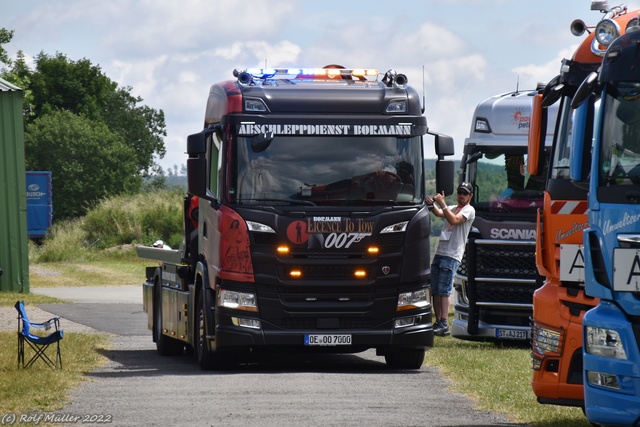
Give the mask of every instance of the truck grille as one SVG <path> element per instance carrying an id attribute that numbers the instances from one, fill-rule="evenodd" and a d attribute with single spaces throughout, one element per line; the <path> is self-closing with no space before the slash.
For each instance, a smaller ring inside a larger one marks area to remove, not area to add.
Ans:
<path id="1" fill-rule="evenodd" d="M 537 271 L 535 263 L 535 247 L 533 242 L 529 245 L 511 245 L 503 242 L 498 245 L 486 245 L 475 242 L 475 245 L 468 244 L 462 261 L 458 269 L 458 273 L 463 276 L 468 276 L 467 254 L 475 247 L 476 261 L 476 274 L 478 278 L 525 279 L 529 279 L 533 278 L 537 275 Z"/>
<path id="2" fill-rule="evenodd" d="M 535 243 L 518 241 L 472 240 L 468 242 L 465 254 L 456 275 L 464 278 L 464 286 L 469 287 L 470 261 L 475 264 L 475 289 L 473 293 L 475 302 L 481 302 L 501 304 L 532 304 L 534 292 L 540 284 L 536 280 L 538 275 L 535 263 Z M 465 294 L 470 294 L 469 289 L 465 289 Z"/>
<path id="3" fill-rule="evenodd" d="M 307 330 L 318 329 L 316 317 L 292 317 L 283 319 L 279 326 L 285 329 Z M 370 329 L 374 327 L 374 322 L 369 318 L 349 318 L 341 317 L 337 319 L 338 325 L 337 329 Z"/>
<path id="4" fill-rule="evenodd" d="M 532 304 L 533 293 L 537 288 L 536 284 L 526 285 L 528 284 L 498 284 L 482 282 L 476 282 L 477 288 L 477 298 L 478 302 L 495 302 L 519 304 Z"/>
<path id="5" fill-rule="evenodd" d="M 275 268 L 280 281 L 287 281 L 292 280 L 291 271 L 296 270 L 300 274 L 295 276 L 295 280 L 321 282 L 359 282 L 376 280 L 378 267 L 375 256 L 368 254 L 362 245 L 354 245 L 349 249 L 337 249 L 307 248 L 305 244 L 292 248 L 290 253 L 280 260 L 274 259 L 271 263 L 266 257 L 262 262 L 270 268 Z M 402 257 L 405 233 L 386 233 L 377 236 L 375 242 L 381 253 L 387 255 L 394 254 L 398 260 Z M 275 253 L 273 249 L 281 242 L 275 233 L 252 233 L 252 243 L 264 253 Z M 365 275 L 356 277 L 355 272 L 365 270 Z M 389 265 L 394 263 L 387 261 Z"/>
<path id="6" fill-rule="evenodd" d="M 404 246 L 405 233 L 385 233 L 377 236 L 375 242 L 383 251 L 390 252 L 399 250 Z M 273 233 L 251 233 L 253 237 L 253 242 L 258 245 L 277 246 L 281 241 L 277 235 Z M 323 253 L 326 257 L 328 251 L 322 251 L 302 250 L 297 252 L 302 255 L 316 256 Z M 353 256 L 354 252 L 345 251 L 342 255 Z"/>

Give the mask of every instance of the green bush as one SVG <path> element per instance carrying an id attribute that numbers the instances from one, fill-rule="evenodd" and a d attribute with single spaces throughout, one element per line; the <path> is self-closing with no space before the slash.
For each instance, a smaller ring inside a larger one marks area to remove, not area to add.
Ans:
<path id="1" fill-rule="evenodd" d="M 84 219 L 82 228 L 91 244 L 101 249 L 132 243 L 151 245 L 155 240 L 162 239 L 174 248 L 180 245 L 180 238 L 175 239 L 174 235 L 182 235 L 182 205 L 183 193 L 176 191 L 159 190 L 157 192 L 115 197 L 102 201 L 88 212 Z"/>
<path id="2" fill-rule="evenodd" d="M 159 238 L 174 248 L 179 247 L 182 237 L 182 211 L 184 192 L 178 189 L 172 191 L 160 190 L 132 195 L 123 195 L 103 200 L 90 209 L 85 216 L 79 219 L 58 222 L 54 224 L 40 246 L 30 244 L 29 253 L 31 262 L 59 262 L 75 260 L 92 260 L 101 250 L 133 244 L 150 245 Z"/>
<path id="3" fill-rule="evenodd" d="M 56 223 L 51 227 L 47 235 L 40 246 L 38 246 L 32 242 L 29 243 L 29 257 L 32 262 L 57 262 L 78 259 L 86 260 L 90 258 L 91 254 L 86 251 L 88 246 L 85 234 L 82 228 L 82 219 L 76 219 Z"/>

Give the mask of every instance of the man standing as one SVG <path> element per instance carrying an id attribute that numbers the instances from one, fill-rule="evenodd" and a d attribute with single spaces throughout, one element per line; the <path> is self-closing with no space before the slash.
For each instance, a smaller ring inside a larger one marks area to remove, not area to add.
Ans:
<path id="1" fill-rule="evenodd" d="M 438 336 L 446 336 L 450 334 L 447 319 L 450 302 L 449 298 L 453 287 L 453 279 L 459 265 L 462 260 L 468 235 L 475 217 L 475 210 L 470 204 L 473 193 L 473 186 L 468 182 L 462 182 L 457 188 L 457 205 L 447 206 L 445 200 L 444 192 L 425 199 L 427 205 L 432 205 L 432 212 L 437 216 L 445 219 L 437 248 L 431 266 L 431 288 L 434 312 L 437 320 L 434 324 L 434 334 Z"/>

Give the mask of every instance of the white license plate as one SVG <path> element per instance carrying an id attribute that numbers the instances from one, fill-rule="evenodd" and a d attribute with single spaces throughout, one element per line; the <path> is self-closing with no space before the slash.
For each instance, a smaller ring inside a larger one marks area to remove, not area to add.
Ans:
<path id="1" fill-rule="evenodd" d="M 347 345 L 351 345 L 352 341 L 351 335 L 345 334 L 304 334 L 304 344 L 311 346 L 328 346 Z"/>
<path id="2" fill-rule="evenodd" d="M 496 337 L 502 339 L 526 340 L 530 338 L 528 331 L 524 330 L 499 329 L 496 329 Z"/>

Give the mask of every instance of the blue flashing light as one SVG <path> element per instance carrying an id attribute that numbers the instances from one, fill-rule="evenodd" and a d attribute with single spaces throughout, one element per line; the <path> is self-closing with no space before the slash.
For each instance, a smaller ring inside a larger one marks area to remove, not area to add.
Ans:
<path id="1" fill-rule="evenodd" d="M 287 78 L 318 79 L 331 79 L 342 76 L 371 77 L 377 77 L 378 71 L 374 69 L 348 69 L 326 68 L 249 68 L 244 71 L 255 79 L 259 79 L 263 80 L 275 77 Z M 240 70 L 236 70 L 234 75 L 237 75 Z"/>

